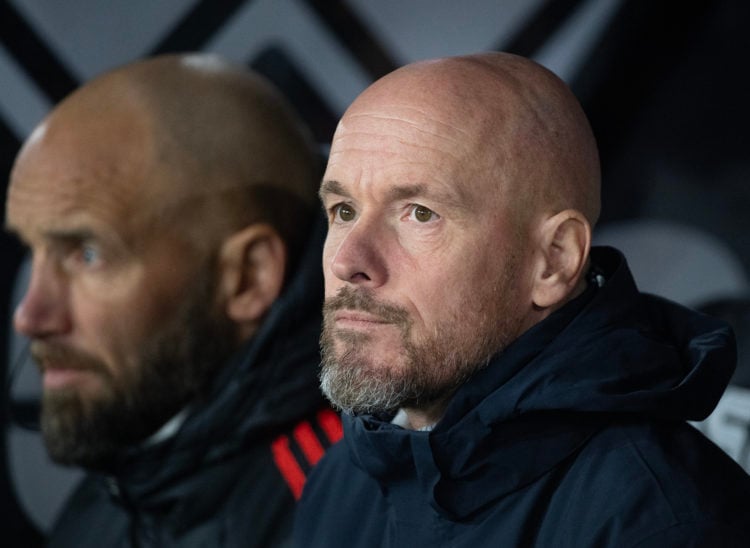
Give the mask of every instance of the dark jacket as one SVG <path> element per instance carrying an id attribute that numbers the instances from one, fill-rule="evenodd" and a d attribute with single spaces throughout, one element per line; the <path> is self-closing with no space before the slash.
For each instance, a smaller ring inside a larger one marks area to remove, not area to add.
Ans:
<path id="1" fill-rule="evenodd" d="M 594 262 L 602 268 L 606 281 L 602 288 L 592 283 L 582 295 L 525 333 L 455 393 L 443 418 L 431 432 L 406 431 L 390 423 L 390 417 L 344 417 L 344 440 L 322 460 L 306 484 L 295 527 L 295 545 L 306 548 L 406 547 L 620 547 L 750 546 L 750 478 L 728 457 L 685 421 L 704 418 L 716 404 L 735 366 L 735 343 L 730 329 L 723 323 L 656 297 L 639 294 L 621 254 L 606 248 L 593 251 Z"/>
<path id="2" fill-rule="evenodd" d="M 211 396 L 203 403 L 196 404 L 176 435 L 156 445 L 129 450 L 111 475 L 89 474 L 67 504 L 52 533 L 49 547 L 168 547 L 172 546 L 209 547 L 276 547 L 289 541 L 293 510 L 307 473 L 328 446 L 342 434 L 338 416 L 325 406 L 317 386 L 319 321 L 323 284 L 319 273 L 322 229 L 317 231 L 291 282 L 269 312 L 258 332 L 222 371 Z"/>

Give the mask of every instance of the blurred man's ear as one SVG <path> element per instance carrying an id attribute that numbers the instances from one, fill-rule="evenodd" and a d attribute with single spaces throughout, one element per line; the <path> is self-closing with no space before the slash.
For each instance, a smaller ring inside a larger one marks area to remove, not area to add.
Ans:
<path id="1" fill-rule="evenodd" d="M 281 293 L 286 267 L 286 246 L 277 231 L 268 224 L 253 224 L 229 236 L 222 244 L 219 264 L 220 294 L 227 316 L 239 326 L 240 339 L 244 339 L 256 329 L 262 318 Z"/>
<path id="2" fill-rule="evenodd" d="M 586 218 L 577 210 L 565 210 L 544 221 L 541 229 L 540 249 L 532 293 L 533 304 L 537 307 L 543 309 L 553 308 L 564 303 L 581 290 L 584 284 L 583 277 L 587 263 L 591 240 L 591 228 Z"/>

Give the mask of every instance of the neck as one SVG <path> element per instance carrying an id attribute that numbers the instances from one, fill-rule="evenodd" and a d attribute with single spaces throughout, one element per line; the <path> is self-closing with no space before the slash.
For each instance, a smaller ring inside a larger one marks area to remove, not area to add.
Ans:
<path id="1" fill-rule="evenodd" d="M 403 408 L 406 417 L 407 423 L 405 427 L 412 430 L 431 430 L 442 417 L 451 398 L 447 397 L 431 404 L 431 405 L 418 408 L 408 407 Z"/>

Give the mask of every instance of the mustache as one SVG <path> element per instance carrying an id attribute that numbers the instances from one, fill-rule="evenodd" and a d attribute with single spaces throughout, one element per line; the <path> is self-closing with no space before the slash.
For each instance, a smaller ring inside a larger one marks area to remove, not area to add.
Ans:
<path id="1" fill-rule="evenodd" d="M 63 344 L 38 341 L 32 341 L 29 350 L 32 357 L 41 371 L 58 368 L 99 371 L 106 374 L 108 371 L 102 362 L 91 355 L 85 352 L 77 350 Z"/>
<path id="2" fill-rule="evenodd" d="M 343 287 L 338 291 L 336 295 L 325 300 L 323 308 L 324 315 L 329 316 L 333 313 L 340 310 L 359 310 L 375 316 L 382 322 L 395 324 L 408 325 L 410 321 L 408 313 L 404 308 L 380 301 L 374 297 L 371 291 L 365 288 L 359 288 L 355 289 L 348 287 Z"/>

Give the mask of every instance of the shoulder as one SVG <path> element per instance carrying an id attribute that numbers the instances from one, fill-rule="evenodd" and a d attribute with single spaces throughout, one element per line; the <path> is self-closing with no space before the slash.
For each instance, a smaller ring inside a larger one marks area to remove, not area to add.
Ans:
<path id="1" fill-rule="evenodd" d="M 665 541 L 659 546 L 678 546 L 680 538 L 750 538 L 750 477 L 730 458 L 695 429 L 686 423 L 648 421 L 643 420 L 613 425 L 595 435 L 570 463 L 554 494 L 553 503 L 574 527 L 580 527 L 579 534 L 616 535 L 623 545 L 657 546 L 659 538 Z M 573 500 L 586 500 L 585 509 L 571 504 Z M 734 545 L 728 540 L 723 544 L 708 543 L 699 545 Z M 570 513 L 579 513 L 578 519 L 570 519 Z"/>
<path id="2" fill-rule="evenodd" d="M 295 499 L 299 499 L 309 474 L 324 456 L 343 436 L 341 421 L 338 415 L 332 410 L 326 408 L 319 411 L 314 415 L 297 423 L 290 429 L 281 433 L 273 439 L 270 448 L 274 464 Z"/>
<path id="3" fill-rule="evenodd" d="M 633 548 L 681 548 L 687 546 L 704 547 L 747 548 L 750 537 L 748 526 L 735 526 L 713 519 L 700 519 L 696 521 L 678 523 L 664 528 L 650 534 L 632 544 Z M 746 520 L 750 519 L 750 515 L 745 515 Z"/>
<path id="4" fill-rule="evenodd" d="M 303 489 L 312 471 L 324 455 L 331 452 L 342 435 L 340 418 L 330 408 L 324 408 L 274 435 L 261 451 L 246 454 L 233 467 L 236 471 L 231 483 L 231 491 L 223 527 L 228 534 L 247 545 L 247 539 L 258 539 L 257 546 L 275 546 L 291 533 L 294 512 Z"/>
<path id="5" fill-rule="evenodd" d="M 356 546 L 357 541 L 369 524 L 376 523 L 382 527 L 386 510 L 386 504 L 377 482 L 352 462 L 346 443 L 342 442 L 333 447 L 311 473 L 298 506 L 294 526 L 294 534 L 295 546 L 306 547 Z M 341 518 L 345 516 L 356 516 L 355 520 Z M 331 531 L 336 531 L 336 539 L 331 538 Z"/>
<path id="6" fill-rule="evenodd" d="M 310 503 L 317 504 L 327 499 L 320 499 L 324 492 L 333 489 L 350 489 L 357 483 L 356 478 L 360 481 L 367 476 L 359 468 L 355 466 L 351 460 L 346 442 L 342 441 L 331 448 L 310 473 L 299 503 L 301 508 L 307 507 Z"/>
<path id="7" fill-rule="evenodd" d="M 126 538 L 128 518 L 124 510 L 112 501 L 112 496 L 108 491 L 105 478 L 88 474 L 80 483 L 64 506 L 52 529 L 48 541 L 48 547 L 55 548 L 98 546 L 118 546 L 121 539 Z"/>

